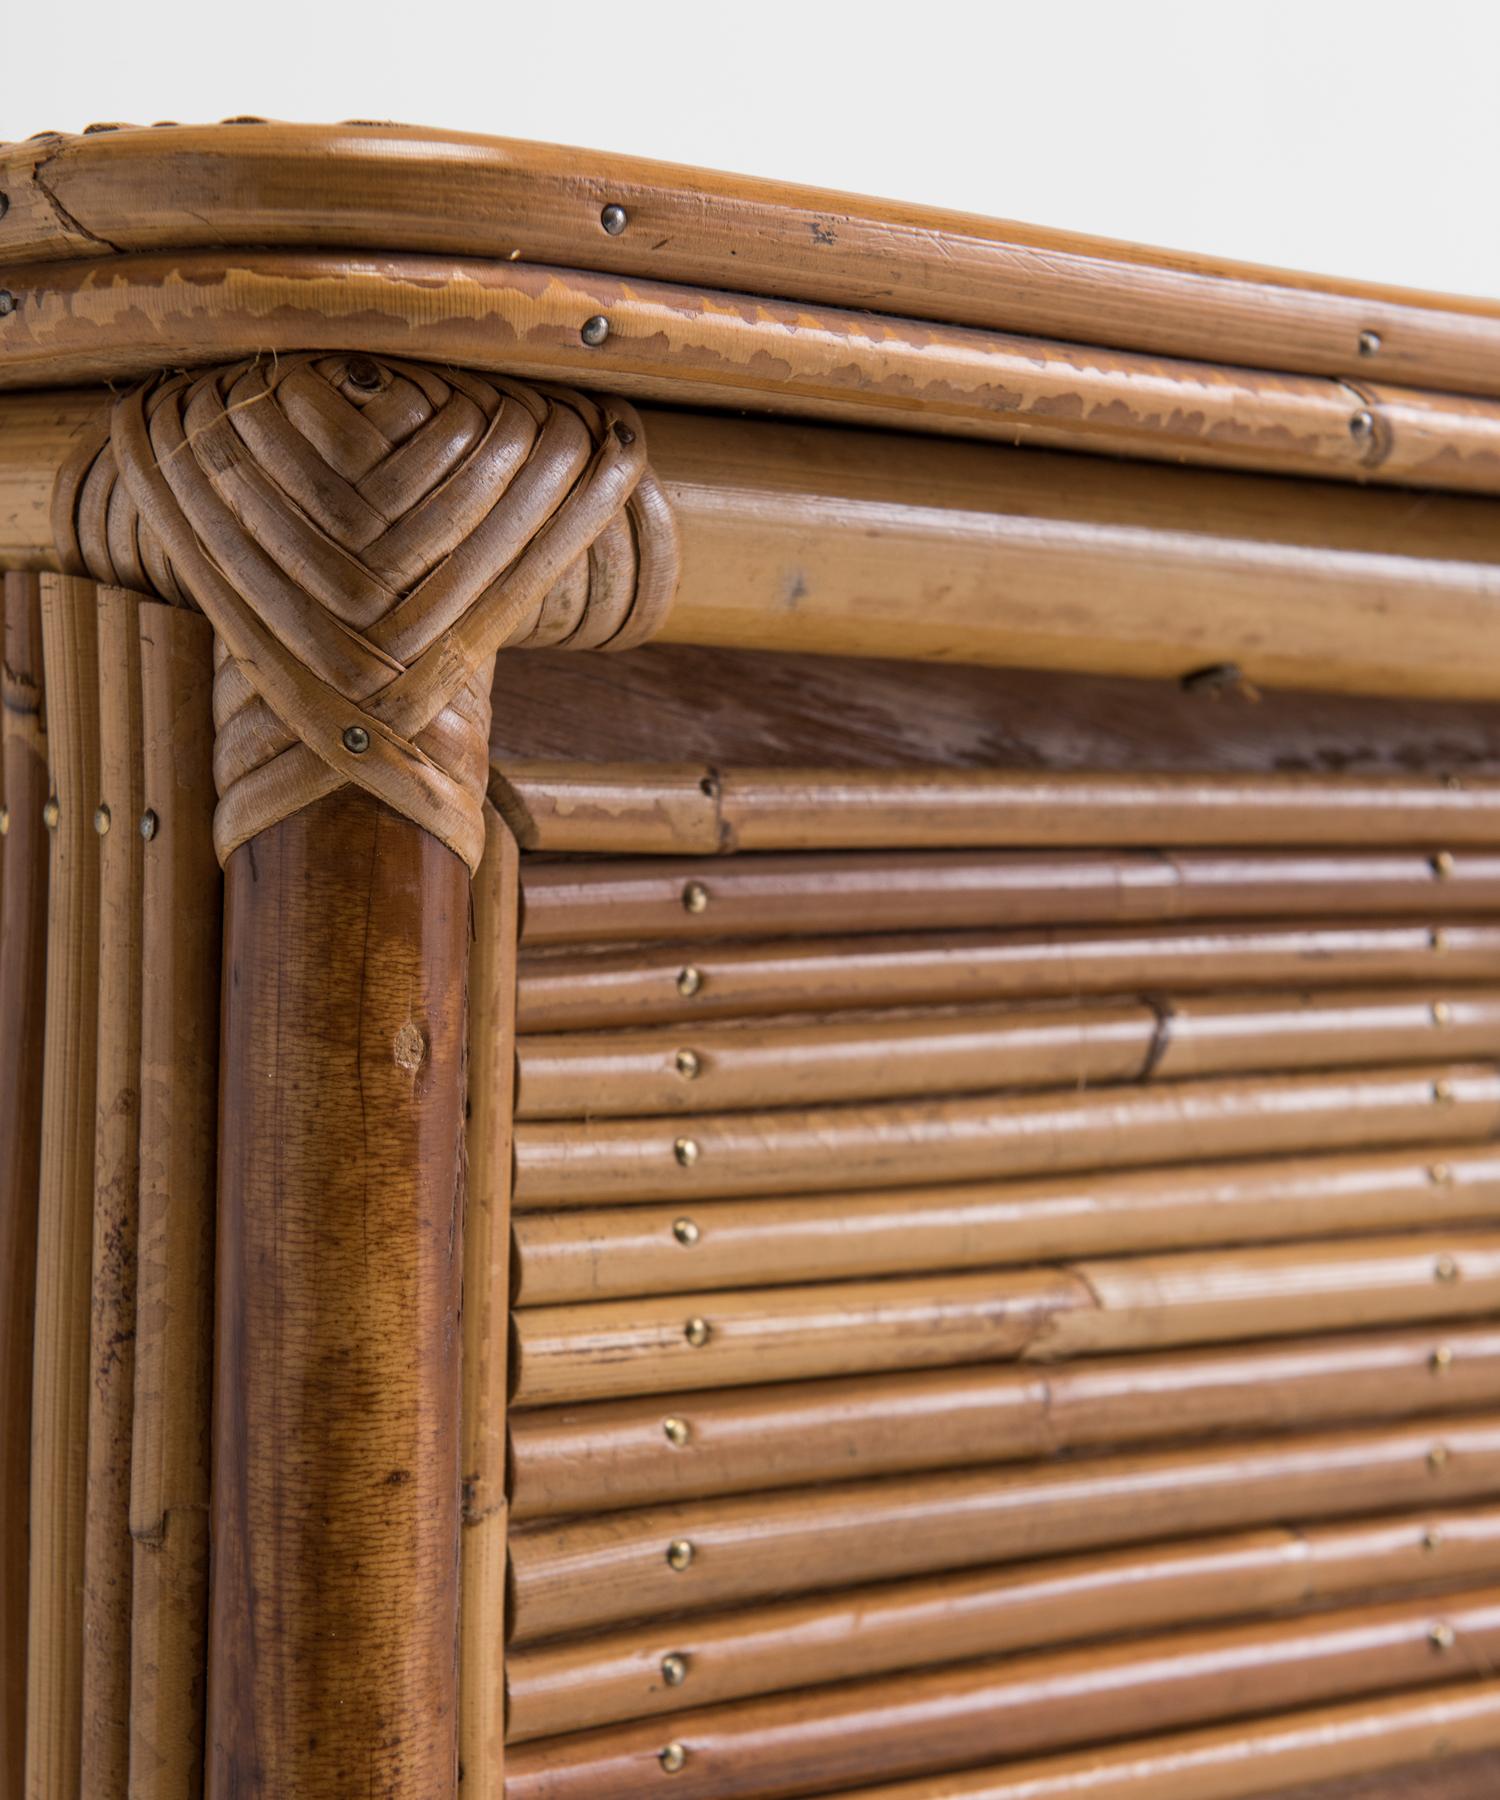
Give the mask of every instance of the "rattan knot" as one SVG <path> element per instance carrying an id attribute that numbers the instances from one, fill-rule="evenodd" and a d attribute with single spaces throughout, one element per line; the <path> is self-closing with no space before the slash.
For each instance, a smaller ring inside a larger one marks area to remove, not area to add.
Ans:
<path id="1" fill-rule="evenodd" d="M 502 644 L 622 648 L 651 635 L 675 589 L 678 551 L 670 511 L 647 465 L 642 423 L 625 402 L 355 355 L 307 355 L 160 378 L 118 398 L 106 437 L 82 447 L 58 485 L 57 538 L 76 573 L 199 606 L 216 628 L 216 840 L 220 861 L 260 831 L 345 784 L 358 785 L 445 842 L 473 868 L 481 855 L 493 657 Z"/>

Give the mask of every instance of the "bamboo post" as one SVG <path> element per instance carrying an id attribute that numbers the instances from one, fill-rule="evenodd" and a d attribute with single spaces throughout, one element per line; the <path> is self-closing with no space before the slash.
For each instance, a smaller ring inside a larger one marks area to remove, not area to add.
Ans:
<path id="1" fill-rule="evenodd" d="M 5 577 L 3 732 L 5 854 L 0 903 L 0 1090 L 5 1112 L 0 1138 L 0 1406 L 0 1727 L 0 1793 L 19 1796 L 24 1784 L 33 1334 L 47 943 L 48 836 L 43 818 L 49 787 L 38 578 L 20 574 Z"/>

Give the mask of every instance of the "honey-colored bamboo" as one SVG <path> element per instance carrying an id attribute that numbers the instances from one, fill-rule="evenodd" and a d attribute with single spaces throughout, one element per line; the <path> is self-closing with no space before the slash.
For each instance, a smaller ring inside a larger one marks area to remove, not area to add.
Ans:
<path id="1" fill-rule="evenodd" d="M 473 939 L 469 971 L 467 1167 L 464 1219 L 462 1450 L 463 1494 L 459 1661 L 459 1760 L 465 1792 L 486 1796 L 503 1791 L 505 1728 L 504 1638 L 507 1516 L 506 1428 L 510 1286 L 509 1198 L 514 1040 L 515 948 L 518 932 L 518 856 L 514 838 L 494 810 L 486 808 L 486 850 L 473 886 Z"/>
<path id="2" fill-rule="evenodd" d="M 1246 1534 L 1058 1560 L 1020 1570 L 992 1569 L 787 1601 L 685 1621 L 652 1621 L 602 1636 L 520 1650 L 505 1669 L 512 1743 L 762 1695 L 998 1655 L 1271 1612 L 1444 1582 L 1489 1583 L 1500 1570 L 1500 1508 L 1486 1507 Z M 661 1672 L 668 1657 L 684 1667 L 680 1681 L 667 1682 Z"/>
<path id="3" fill-rule="evenodd" d="M 99 841 L 92 822 L 99 792 L 97 601 L 92 583 L 49 576 L 42 579 L 41 595 L 53 816 L 49 890 L 46 1026 L 33 1387 L 26 1790 L 29 1800 L 81 1800 L 80 1776 L 83 1595 L 90 1359 L 89 1340 L 96 1097 L 99 919 Z"/>
<path id="4" fill-rule="evenodd" d="M 514 1221 L 516 1298 L 521 1307 L 666 1294 L 1061 1260 L 1071 1256 L 1119 1254 L 1492 1222 L 1500 1218 L 1500 1153 L 1486 1146 L 1453 1145 L 1408 1151 L 1102 1173 L 1073 1178 L 817 1196 L 803 1194 L 693 1203 L 688 1212 L 670 1204 L 520 1214 Z"/>
<path id="5" fill-rule="evenodd" d="M 138 611 L 145 750 L 143 803 L 131 835 L 143 846 L 146 985 L 141 1040 L 140 1223 L 133 1449 L 130 1464 L 129 1517 L 133 1551 L 133 1606 L 129 1644 L 129 1800 L 192 1800 L 202 1793 L 207 1630 L 216 1160 L 221 881 L 212 843 L 212 631 L 200 614 L 145 604 Z"/>
<path id="6" fill-rule="evenodd" d="M 0 1790 L 11 1797 L 25 1793 L 30 1475 L 35 1289 L 47 959 L 48 834 L 43 815 L 50 788 L 45 718 L 39 581 L 29 574 L 4 577 L 4 650 L 0 692 L 0 759 L 3 763 L 5 822 L 3 871 L 0 875 L 0 1095 L 5 1095 L 6 1127 L 0 1134 L 0 1347 Z"/>
<path id="7" fill-rule="evenodd" d="M 1059 928 L 1002 933 L 912 933 L 872 938 L 817 938 L 756 944 L 696 943 L 688 956 L 680 946 L 642 945 L 620 951 L 530 953 L 519 965 L 519 1025 L 524 1032 L 581 1031 L 859 1008 L 957 1004 L 1114 994 L 1286 988 L 1484 980 L 1500 965 L 1500 926 L 1481 923 L 1376 922 L 1126 927 L 1072 931 Z"/>
<path id="8" fill-rule="evenodd" d="M 1256 1622 L 936 1669 L 689 1712 L 672 1721 L 671 1738 L 687 1751 L 673 1789 L 702 1800 L 770 1800 L 869 1780 L 944 1770 L 1174 1726 L 1440 1682 L 1459 1669 L 1488 1674 L 1500 1649 L 1500 1588 L 1347 1610 L 1286 1621 Z M 511 1748 L 506 1793 L 516 1800 L 634 1800 L 661 1770 L 663 1724 L 647 1720 Z M 1433 1633 L 1451 1634 L 1452 1650 L 1436 1651 Z"/>
<path id="9" fill-rule="evenodd" d="M 513 1642 L 520 1644 L 664 1614 L 709 1611 L 748 1601 L 1087 1549 L 1285 1521 L 1337 1518 L 1377 1503 L 1393 1510 L 1492 1498 L 1500 1493 L 1500 1425 L 1493 1414 L 1391 1427 L 1276 1437 L 1028 1467 L 869 1480 L 699 1501 L 525 1527 L 512 1532 Z M 672 1546 L 688 1547 L 669 1561 Z"/>
<path id="10" fill-rule="evenodd" d="M 1419 1143 L 1476 1141 L 1493 1135 L 1500 1120 L 1500 1073 L 1487 1064 L 1395 1068 L 1369 1072 L 1196 1081 L 1094 1092 L 966 1098 L 787 1111 L 517 1125 L 514 1204 L 519 1211 L 795 1192 L 840 1192 L 942 1181 L 980 1181 L 1082 1170 Z"/>
<path id="11" fill-rule="evenodd" d="M 707 855 L 745 851 L 1131 847 L 1428 845 L 1481 844 L 1500 840 L 1500 784 L 1477 777 L 1276 775 L 1042 772 L 903 768 L 899 770 L 763 769 L 537 763 L 500 765 L 492 773 L 491 791 L 524 849 L 532 852 L 631 855 Z"/>
<path id="12" fill-rule="evenodd" d="M 597 1399 L 1023 1358 L 1040 1360 L 1481 1316 L 1500 1307 L 1500 1232 L 1356 1239 L 1097 1261 L 1045 1268 L 738 1291 L 529 1309 L 516 1315 L 512 1399 L 517 1406 L 567 1404 Z"/>
<path id="13" fill-rule="evenodd" d="M 523 871 L 523 942 L 530 947 L 657 938 L 690 941 L 727 937 L 837 934 L 854 917 L 870 932 L 1227 919 L 1341 914 L 1348 918 L 1486 912 L 1500 907 L 1500 856 L 1484 850 L 1428 854 L 1387 849 L 1338 852 L 1095 851 L 766 855 L 721 861 L 534 862 Z"/>
<path id="14" fill-rule="evenodd" d="M 1077 1361 L 1048 1367 L 994 1366 L 812 1381 L 516 1411 L 511 1414 L 512 1520 L 521 1522 L 836 1481 L 1160 1444 L 1482 1410 L 1500 1405 L 1500 1334 L 1489 1324 L 1456 1325 Z"/>
<path id="15" fill-rule="evenodd" d="M 123 1795 L 129 1775 L 131 1620 L 130 1456 L 135 1368 L 137 1235 L 141 1076 L 142 931 L 142 734 L 139 600 L 133 593 L 98 589 L 99 785 L 93 824 L 99 836 L 98 1051 L 93 1216 L 92 1288 L 83 1601 L 81 1790 L 86 1795 Z"/>

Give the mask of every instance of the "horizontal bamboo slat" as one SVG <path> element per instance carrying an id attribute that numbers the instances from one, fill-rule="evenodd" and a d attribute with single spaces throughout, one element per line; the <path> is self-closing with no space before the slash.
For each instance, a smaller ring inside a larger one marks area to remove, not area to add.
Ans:
<path id="1" fill-rule="evenodd" d="M 1123 1544 L 1235 1529 L 1294 1518 L 1310 1522 L 1373 1509 L 1398 1510 L 1484 1499 L 1500 1494 L 1500 1422 L 1490 1415 L 1383 1428 L 1276 1437 L 1189 1450 L 1154 1451 L 1046 1466 L 879 1479 L 654 1507 L 519 1529 L 511 1538 L 514 1644 L 666 1614 L 708 1611 L 760 1599 Z M 669 1562 L 674 1544 L 689 1548 Z"/>
<path id="2" fill-rule="evenodd" d="M 1007 927 L 1048 924 L 1102 924 L 1323 916 L 1335 911 L 1353 919 L 1429 912 L 1442 916 L 1500 909 L 1500 855 L 1481 850 L 1429 855 L 1399 850 L 1288 853 L 1163 851 L 814 853 L 712 861 L 533 863 L 523 872 L 523 941 L 528 947 L 668 938 L 688 942 L 725 937 L 842 934 L 854 918 L 869 932 Z"/>
<path id="3" fill-rule="evenodd" d="M 672 1721 L 671 1736 L 687 1753 L 672 1790 L 700 1800 L 769 1800 L 822 1793 L 872 1779 L 933 1772 L 1216 1719 L 1441 1682 L 1460 1671 L 1487 1676 L 1500 1652 L 1500 1588 L 1279 1621 L 1241 1624 L 930 1670 L 689 1712 Z M 659 1775 L 664 1727 L 652 1719 L 514 1747 L 507 1762 L 507 1795 L 517 1800 L 633 1800 Z M 1452 1649 L 1436 1650 L 1433 1633 L 1451 1634 Z"/>
<path id="4" fill-rule="evenodd" d="M 778 1111 L 573 1123 L 522 1123 L 515 1128 L 517 1211 L 668 1200 L 680 1201 L 784 1192 L 836 1192 L 1187 1161 L 1488 1138 L 1500 1127 L 1500 1072 L 1490 1065 L 1437 1065 L 1356 1073 L 1187 1082 L 1093 1092 L 949 1099 Z"/>
<path id="5" fill-rule="evenodd" d="M 1344 986 L 1359 984 L 1488 980 L 1500 964 L 1500 925 L 1445 922 L 1294 923 L 1181 927 L 1143 926 L 980 933 L 909 932 L 890 936 L 674 946 L 641 945 L 627 950 L 535 950 L 519 964 L 519 1027 L 527 1033 L 638 1028 L 656 1024 L 865 1008 L 957 1004 L 1118 994 Z"/>
<path id="6" fill-rule="evenodd" d="M 515 1742 L 761 1695 L 1017 1652 L 1228 1618 L 1278 1612 L 1372 1592 L 1491 1579 L 1500 1571 L 1500 1509 L 1493 1507 L 1255 1533 L 1049 1562 L 1019 1571 L 1000 1569 L 848 1591 L 682 1621 L 654 1621 L 603 1636 L 518 1651 L 506 1663 L 511 1740 Z M 669 1656 L 686 1666 L 680 1682 L 666 1683 L 661 1669 Z"/>

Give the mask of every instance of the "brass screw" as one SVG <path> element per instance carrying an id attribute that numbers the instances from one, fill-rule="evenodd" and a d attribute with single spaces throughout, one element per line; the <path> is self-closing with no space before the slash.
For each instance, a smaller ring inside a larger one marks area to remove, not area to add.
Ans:
<path id="1" fill-rule="evenodd" d="M 1427 1552 L 1435 1552 L 1441 1548 L 1444 1542 L 1441 1532 L 1435 1528 L 1429 1528 L 1423 1533 L 1422 1546 Z"/>
<path id="2" fill-rule="evenodd" d="M 701 1348 L 708 1344 L 711 1336 L 711 1329 L 707 1321 L 696 1316 L 689 1319 L 684 1326 L 684 1335 L 689 1345 L 695 1348 Z"/>
<path id="3" fill-rule="evenodd" d="M 344 746 L 351 754 L 362 754 L 370 748 L 370 735 L 367 729 L 358 725 L 351 725 L 342 732 L 342 741 Z"/>
<path id="4" fill-rule="evenodd" d="M 672 1231 L 675 1240 L 683 1246 L 691 1247 L 697 1244 L 700 1238 L 700 1229 L 695 1221 L 687 1217 L 680 1217 L 673 1222 Z"/>
<path id="5" fill-rule="evenodd" d="M 139 831 L 142 838 L 147 841 L 153 840 L 158 828 L 158 818 L 154 810 L 148 808 L 141 816 L 139 824 Z"/>
<path id="6" fill-rule="evenodd" d="M 606 233 L 613 236 L 621 234 L 625 229 L 628 222 L 628 216 L 624 207 L 616 203 L 605 205 L 601 213 L 601 226 Z"/>
<path id="7" fill-rule="evenodd" d="M 691 1429 L 688 1423 L 680 1417 L 672 1416 L 665 1419 L 663 1423 L 664 1435 L 672 1445 L 679 1448 L 683 1447 L 690 1441 Z"/>
<path id="8" fill-rule="evenodd" d="M 1360 332 L 1358 340 L 1358 351 L 1361 356 L 1368 357 L 1376 355 L 1381 347 L 1381 338 L 1379 334 L 1372 330 L 1367 329 Z"/>
<path id="9" fill-rule="evenodd" d="M 1451 1347 L 1444 1345 L 1434 1349 L 1429 1359 L 1430 1366 L 1435 1373 L 1439 1373 L 1451 1367 L 1454 1360 L 1454 1355 Z"/>
<path id="10" fill-rule="evenodd" d="M 1428 1468 L 1434 1472 L 1439 1472 L 1446 1467 L 1449 1459 L 1449 1451 L 1445 1444 L 1439 1443 L 1432 1446 L 1427 1455 Z"/>
<path id="11" fill-rule="evenodd" d="M 694 1547 L 690 1541 L 685 1539 L 676 1539 L 669 1544 L 665 1558 L 670 1568 L 678 1572 L 686 1570 L 694 1559 Z"/>
<path id="12" fill-rule="evenodd" d="M 1349 422 L 1350 435 L 1357 440 L 1367 439 L 1374 435 L 1376 421 L 1373 413 L 1367 409 L 1361 409 L 1352 415 Z"/>
<path id="13" fill-rule="evenodd" d="M 1440 1027 L 1448 1025 L 1451 1021 L 1452 1015 L 1451 1006 L 1445 1001 L 1433 1002 L 1430 1010 L 1433 1023 Z"/>
<path id="14" fill-rule="evenodd" d="M 582 342 L 589 347 L 599 347 L 605 342 L 610 332 L 610 321 L 603 315 L 596 315 L 589 318 L 581 328 L 580 335 Z"/>
<path id="15" fill-rule="evenodd" d="M 696 1140 L 686 1137 L 680 1137 L 674 1141 L 674 1155 L 680 1166 L 689 1167 L 696 1163 L 700 1155 L 700 1147 Z"/>
<path id="16" fill-rule="evenodd" d="M 701 881 L 690 881 L 684 886 L 681 898 L 684 909 L 690 914 L 699 915 L 705 912 L 709 904 L 710 896 L 707 888 Z"/>
<path id="17" fill-rule="evenodd" d="M 692 966 L 687 966 L 680 970 L 676 979 L 676 987 L 679 995 L 690 998 L 696 995 L 702 987 L 703 979 L 700 969 Z"/>
<path id="18" fill-rule="evenodd" d="M 661 1665 L 662 1678 L 669 1687 L 679 1687 L 685 1682 L 688 1672 L 688 1662 L 686 1657 L 679 1653 L 673 1652 L 664 1656 Z"/>
<path id="19" fill-rule="evenodd" d="M 1453 875 L 1455 864 L 1454 858 L 1451 852 L 1445 850 L 1435 853 L 1430 859 L 1430 867 L 1434 875 L 1440 879 L 1445 879 Z"/>
<path id="20" fill-rule="evenodd" d="M 0 838 L 8 834 L 10 823 L 10 815 L 8 806 L 0 805 Z"/>
<path id="21" fill-rule="evenodd" d="M 687 1751 L 680 1742 L 674 1741 L 669 1743 L 660 1751 L 658 1759 L 663 1770 L 670 1774 L 680 1772 L 685 1765 L 687 1758 Z"/>
<path id="22" fill-rule="evenodd" d="M 59 803 L 55 797 L 51 797 L 44 803 L 43 818 L 45 826 L 50 830 L 55 830 L 58 826 L 60 819 L 60 808 Z"/>
<path id="23" fill-rule="evenodd" d="M 94 829 L 99 836 L 107 835 L 111 824 L 111 812 L 107 804 L 101 803 L 95 810 L 93 818 Z"/>
<path id="24" fill-rule="evenodd" d="M 1428 1633 L 1428 1641 L 1437 1652 L 1445 1652 L 1453 1648 L 1456 1640 L 1455 1633 L 1451 1626 L 1443 1621 L 1432 1626 Z"/>
<path id="25" fill-rule="evenodd" d="M 1460 1272 L 1458 1264 L 1451 1255 L 1443 1254 L 1437 1258 L 1434 1264 L 1434 1277 L 1441 1282 L 1453 1282 L 1459 1278 Z"/>
<path id="26" fill-rule="evenodd" d="M 1437 1163 L 1430 1166 L 1427 1171 L 1429 1180 L 1436 1185 L 1447 1185 L 1451 1183 L 1452 1173 L 1450 1166 L 1444 1163 Z"/>

